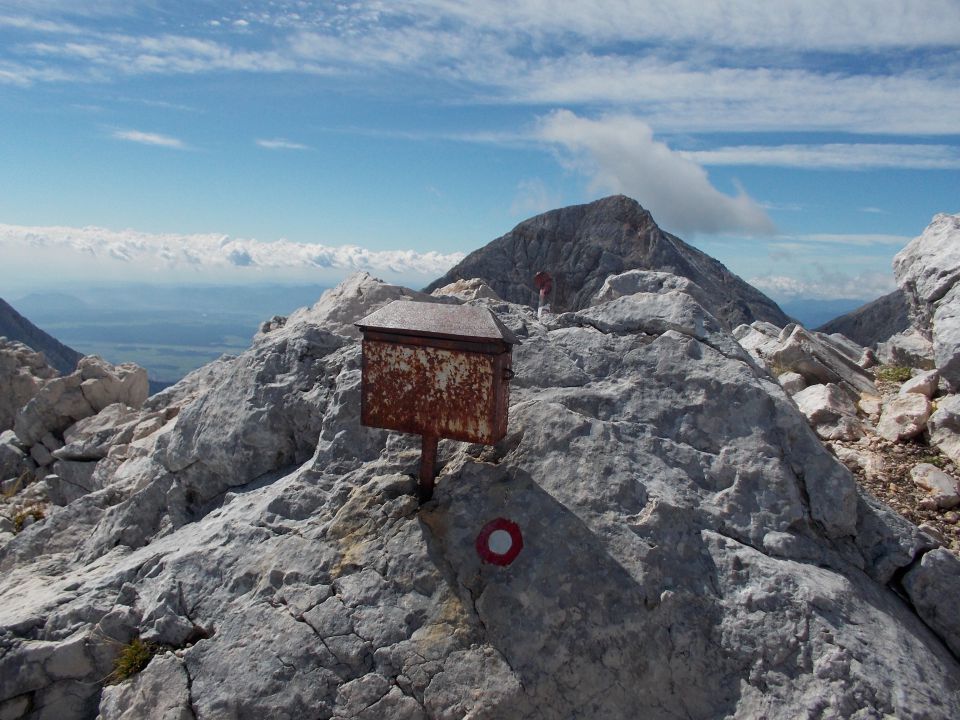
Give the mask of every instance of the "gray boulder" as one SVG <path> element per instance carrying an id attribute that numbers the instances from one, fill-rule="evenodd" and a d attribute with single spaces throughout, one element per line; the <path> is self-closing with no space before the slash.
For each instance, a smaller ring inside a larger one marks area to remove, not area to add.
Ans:
<path id="1" fill-rule="evenodd" d="M 911 241 L 894 259 L 894 269 L 898 284 L 903 291 L 908 302 L 912 325 L 932 341 L 936 366 L 952 389 L 960 387 L 960 292 L 955 285 L 960 277 L 960 215 L 938 214 L 920 236 Z"/>
<path id="2" fill-rule="evenodd" d="M 924 554 L 920 562 L 913 566 L 903 579 L 903 586 L 924 621 L 942 637 L 955 655 L 960 655 L 960 560 L 945 549 L 940 548 Z"/>
<path id="3" fill-rule="evenodd" d="M 928 420 L 927 425 L 931 443 L 935 446 L 956 464 L 960 466 L 960 395 L 951 395 L 939 399 L 935 410 Z"/>
<path id="4" fill-rule="evenodd" d="M 927 369 L 933 369 L 935 365 L 934 349 L 931 341 L 914 328 L 909 329 L 891 337 L 878 345 L 877 356 L 881 363 L 893 366 Z"/>
<path id="5" fill-rule="evenodd" d="M 844 389 L 853 401 L 858 401 L 861 394 L 878 395 L 872 376 L 866 369 L 859 364 L 865 350 L 846 338 L 807 332 L 801 325 L 789 324 L 781 330 L 767 323 L 754 323 L 750 326 L 742 326 L 735 329 L 733 334 L 740 344 L 769 372 L 778 376 L 788 372 L 800 374 L 807 385 L 835 384 Z"/>
<path id="6" fill-rule="evenodd" d="M 149 391 L 146 371 L 133 363 L 125 363 L 114 366 L 95 356 L 82 358 L 75 373 L 47 381 L 37 394 L 18 413 L 13 428 L 22 443 L 31 447 L 38 443 L 48 433 L 59 434 L 79 420 L 96 414 L 113 403 L 121 403 L 136 408 L 140 407 L 146 399 Z"/>
<path id="7" fill-rule="evenodd" d="M 57 371 L 48 365 L 43 355 L 18 342 L 10 341 L 0 336 L 0 433 L 13 428 L 15 418 L 22 407 L 37 394 L 46 381 L 58 375 Z"/>
<path id="8" fill-rule="evenodd" d="M 920 463 L 912 468 L 910 475 L 913 482 L 928 493 L 939 508 L 946 509 L 956 507 L 960 502 L 960 491 L 957 480 L 930 463 Z"/>
<path id="9" fill-rule="evenodd" d="M 864 428 L 857 416 L 857 408 L 847 393 L 845 393 L 838 385 L 832 384 L 810 386 L 794 394 L 793 399 L 819 437 L 828 440 L 855 440 L 864 436 Z"/>
<path id="10" fill-rule="evenodd" d="M 903 395 L 899 395 L 885 403 L 876 430 L 877 434 L 886 439 L 892 441 L 906 440 L 918 436 L 926 429 L 927 421 L 930 416 L 932 408 L 931 401 L 925 396 L 916 392 Z"/>
<path id="11" fill-rule="evenodd" d="M 932 544 L 911 525 L 858 491 L 849 472 L 829 454 L 787 395 L 689 294 L 633 294 L 540 324 L 531 308 L 481 299 L 533 352 L 517 356 L 508 435 L 493 448 L 441 441 L 435 498 L 421 507 L 415 497 L 418 439 L 361 427 L 358 418 L 359 343 L 306 322 L 289 323 L 257 339 L 249 351 L 209 371 L 208 380 L 173 392 L 185 400 L 177 415 L 143 439 L 112 446 L 97 464 L 102 486 L 36 522 L 0 549 L 0 702 L 21 702 L 66 718 L 193 717 L 465 718 L 674 717 L 855 717 L 951 718 L 960 714 L 960 665 L 942 643 L 957 641 L 953 624 L 925 622 L 890 588 Z M 121 647 L 137 635 L 171 646 L 134 679 L 105 691 L 101 685 Z M 926 618 L 953 608 L 932 584 L 922 594 Z M 493 527 L 510 528 L 511 562 L 490 543 Z M 540 365 L 553 355 L 571 383 L 560 387 Z"/>
<path id="12" fill-rule="evenodd" d="M 934 397 L 938 389 L 940 376 L 937 370 L 920 371 L 900 387 L 899 394 L 903 395 L 913 393 L 921 394 L 930 399 Z"/>

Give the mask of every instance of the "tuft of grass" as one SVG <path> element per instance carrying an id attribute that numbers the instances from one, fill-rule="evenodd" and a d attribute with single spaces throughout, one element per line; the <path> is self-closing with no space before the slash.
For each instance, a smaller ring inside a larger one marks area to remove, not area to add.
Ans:
<path id="1" fill-rule="evenodd" d="M 941 469 L 942 469 L 948 464 L 948 459 L 941 455 L 927 455 L 919 458 L 919 463 L 924 463 L 931 464 Z"/>
<path id="2" fill-rule="evenodd" d="M 125 681 L 143 670 L 161 647 L 153 643 L 144 641 L 136 636 L 131 642 L 123 646 L 114 661 L 113 671 L 106 678 L 106 684 L 115 684 Z"/>
<path id="3" fill-rule="evenodd" d="M 34 474 L 29 470 L 24 470 L 14 483 L 2 493 L 4 499 L 10 499 L 21 490 L 28 485 L 34 480 Z"/>
<path id="4" fill-rule="evenodd" d="M 44 519 L 45 515 L 44 511 L 39 507 L 33 506 L 19 511 L 13 516 L 14 533 L 17 534 L 23 530 L 25 521 L 27 517 L 32 517 L 36 521 Z"/>
<path id="5" fill-rule="evenodd" d="M 874 370 L 875 379 L 891 382 L 904 382 L 911 379 L 912 375 L 910 368 L 901 366 L 881 366 Z"/>

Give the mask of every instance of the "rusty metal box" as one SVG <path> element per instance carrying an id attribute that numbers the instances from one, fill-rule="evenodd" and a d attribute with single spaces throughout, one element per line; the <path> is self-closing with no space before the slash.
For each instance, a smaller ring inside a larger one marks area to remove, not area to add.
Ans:
<path id="1" fill-rule="evenodd" d="M 509 381 L 512 376 L 512 346 L 520 341 L 487 308 L 398 300 L 374 312 L 356 324 L 363 333 L 361 414 L 363 425 L 420 434 L 426 438 L 445 438 L 493 445 L 506 434 L 509 402 Z"/>

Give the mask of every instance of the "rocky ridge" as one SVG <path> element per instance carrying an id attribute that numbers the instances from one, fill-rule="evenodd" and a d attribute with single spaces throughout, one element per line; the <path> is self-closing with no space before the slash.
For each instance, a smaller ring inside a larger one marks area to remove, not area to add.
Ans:
<path id="1" fill-rule="evenodd" d="M 551 301 L 556 311 L 574 311 L 588 307 L 608 277 L 632 270 L 659 271 L 686 278 L 710 296 L 713 315 L 727 328 L 760 319 L 784 326 L 790 321 L 773 301 L 732 273 L 718 261 L 659 228 L 648 211 L 630 197 L 616 195 L 585 204 L 553 210 L 522 222 L 509 232 L 472 253 L 424 290 L 430 292 L 454 282 L 479 279 L 505 301 L 536 306 L 538 293 L 532 279 L 539 270 L 549 272 L 554 280 Z"/>
<path id="2" fill-rule="evenodd" d="M 827 335 L 837 333 L 842 334 L 862 346 L 871 347 L 888 340 L 893 336 L 908 330 L 910 323 L 906 300 L 902 291 L 898 289 L 892 292 L 828 322 L 815 329 Z"/>
<path id="3" fill-rule="evenodd" d="M 652 718 L 798 716 L 948 718 L 960 715 L 957 559 L 928 536 L 859 490 L 850 472 L 827 451 L 785 391 L 696 298 L 703 289 L 656 275 L 612 282 L 615 297 L 540 321 L 531 308 L 489 297 L 469 301 L 489 307 L 524 342 L 515 349 L 510 432 L 495 448 L 442 442 L 436 497 L 420 508 L 414 495 L 417 439 L 359 426 L 360 352 L 351 323 L 393 298 L 428 299 L 363 276 L 348 280 L 310 309 L 268 322 L 243 355 L 218 360 L 136 407 L 112 404 L 63 428 L 63 455 L 96 462 L 89 491 L 52 505 L 39 480 L 25 489 L 41 498 L 47 513 L 3 540 L 0 563 L 0 716 L 12 718 L 544 718 L 648 716 Z M 508 568 L 484 564 L 473 545 L 485 522 L 508 517 L 523 531 L 524 549 Z M 118 684 L 103 686 L 118 656 L 139 637 L 154 656 L 141 672 Z M 868 382 L 844 362 L 834 383 L 845 398 Z M 824 367 L 851 348 L 836 339 L 828 351 L 809 354 Z M 808 350 L 823 339 L 790 333 L 794 347 Z"/>
<path id="4" fill-rule="evenodd" d="M 0 337 L 5 338 L 9 341 L 20 342 L 37 352 L 42 352 L 49 364 L 61 373 L 68 374 L 74 370 L 82 355 L 59 341 L 33 324 L 2 299 L 0 299 Z"/>

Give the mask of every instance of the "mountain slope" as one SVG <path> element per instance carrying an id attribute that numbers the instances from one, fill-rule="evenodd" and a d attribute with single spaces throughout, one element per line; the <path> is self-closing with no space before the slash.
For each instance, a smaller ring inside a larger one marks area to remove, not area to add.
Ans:
<path id="1" fill-rule="evenodd" d="M 21 315 L 0 297 L 0 335 L 24 343 L 36 351 L 43 353 L 50 365 L 54 367 L 62 374 L 67 374 L 73 371 L 82 355 L 42 330 Z"/>
<path id="2" fill-rule="evenodd" d="M 910 326 L 906 300 L 901 290 L 897 290 L 821 325 L 817 330 L 826 333 L 841 333 L 863 346 L 870 346 L 887 340 L 893 335 L 907 329 Z"/>
<path id="3" fill-rule="evenodd" d="M 542 323 L 529 307 L 480 299 L 523 341 L 514 351 L 509 435 L 493 448 L 443 441 L 435 498 L 421 506 L 415 496 L 420 439 L 360 425 L 361 346 L 341 333 L 386 298 L 414 294 L 364 277 L 348 280 L 319 304 L 260 334 L 240 357 L 219 359 L 133 410 L 113 406 L 66 429 L 59 455 L 93 472 L 81 495 L 0 538 L 0 708 L 4 716 L 72 720 L 269 718 L 566 720 L 570 718 L 875 717 L 950 719 L 960 717 L 960 632 L 952 630 L 960 560 L 858 490 L 850 474 L 813 434 L 796 405 L 688 293 L 635 293 Z M 135 637 L 160 651 L 136 677 L 104 687 L 115 657 Z M 490 542 L 492 527 L 508 528 L 510 559 Z"/>
<path id="4" fill-rule="evenodd" d="M 659 228 L 650 214 L 634 200 L 620 194 L 585 204 L 553 210 L 522 222 L 509 232 L 469 255 L 445 275 L 425 288 L 431 291 L 460 279 L 481 278 L 506 301 L 536 305 L 537 291 L 532 281 L 537 271 L 548 271 L 554 278 L 552 304 L 555 311 L 570 311 L 587 307 L 608 276 L 632 269 L 665 271 L 694 280 L 715 302 L 710 311 L 729 328 L 756 320 L 765 320 L 782 327 L 790 320 L 773 301 L 732 273 L 718 261 Z"/>

